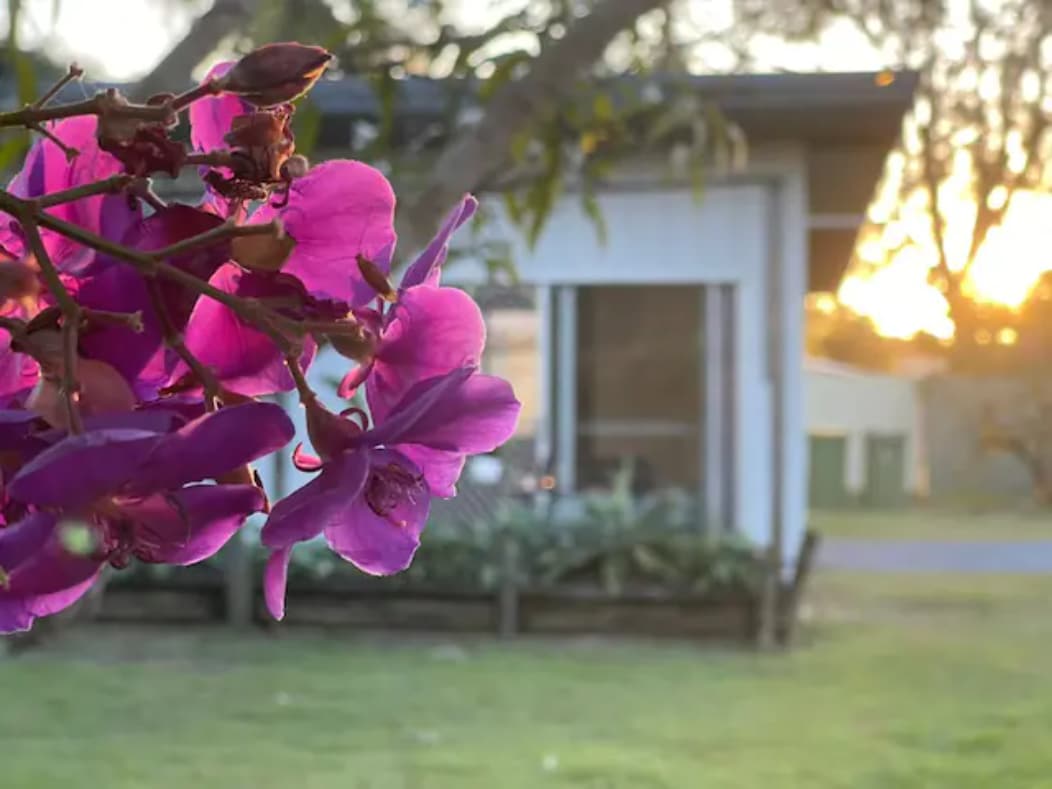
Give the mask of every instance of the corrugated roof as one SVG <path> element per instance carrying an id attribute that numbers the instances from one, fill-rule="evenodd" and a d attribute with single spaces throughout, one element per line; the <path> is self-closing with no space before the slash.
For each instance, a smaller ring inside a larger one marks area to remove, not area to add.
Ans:
<path id="1" fill-rule="evenodd" d="M 902 116 L 912 104 L 918 76 L 915 72 L 854 72 L 846 73 L 795 74 L 679 75 L 666 74 L 627 75 L 606 80 L 617 95 L 634 96 L 658 87 L 666 97 L 682 90 L 694 92 L 701 98 L 712 101 L 728 117 L 743 127 L 746 134 L 756 139 L 803 139 L 815 142 L 873 142 L 890 144 L 899 134 Z M 411 77 L 394 81 L 397 88 L 394 105 L 397 119 L 405 123 L 435 120 L 448 116 L 453 98 L 459 96 L 468 106 L 475 102 L 481 81 Z M 363 78 L 349 77 L 320 81 L 310 96 L 327 120 L 377 118 L 381 113 L 381 102 L 369 82 Z M 84 98 L 85 89 L 129 88 L 119 83 L 70 84 L 60 95 L 60 101 L 74 101 Z M 11 95 L 9 80 L 0 78 L 5 94 Z"/>

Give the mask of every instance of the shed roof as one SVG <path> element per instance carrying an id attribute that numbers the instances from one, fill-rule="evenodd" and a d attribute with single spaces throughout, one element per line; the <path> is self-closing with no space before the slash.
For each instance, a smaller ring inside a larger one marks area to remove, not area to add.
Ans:
<path id="1" fill-rule="evenodd" d="M 662 74 L 617 76 L 604 82 L 630 95 L 657 87 L 666 91 L 687 89 L 712 102 L 754 139 L 799 139 L 817 143 L 844 142 L 891 144 L 899 133 L 902 116 L 911 105 L 919 76 L 913 71 L 799 74 L 795 73 L 715 75 L 684 75 Z M 448 114 L 451 97 L 459 95 L 474 104 L 483 81 L 409 77 L 396 81 L 395 112 L 398 122 L 438 120 Z M 381 101 L 369 80 L 359 77 L 343 77 L 319 81 L 310 97 L 327 120 L 377 118 L 381 113 Z M 59 95 L 59 100 L 74 101 L 83 98 L 86 91 L 114 87 L 129 90 L 129 84 L 90 82 L 70 84 Z M 0 92 L 7 101 L 14 95 L 11 75 L 0 67 Z"/>
<path id="2" fill-rule="evenodd" d="M 665 74 L 620 76 L 609 80 L 610 84 L 632 96 L 654 86 L 665 91 L 686 89 L 714 103 L 726 116 L 741 126 L 748 137 L 757 140 L 802 140 L 818 144 L 873 143 L 889 147 L 899 135 L 903 115 L 912 104 L 918 76 L 915 72 L 793 74 L 789 73 L 691 76 Z M 396 81 L 395 118 L 408 123 L 438 119 L 448 114 L 451 96 L 460 94 L 471 103 L 480 83 L 475 81 L 441 80 L 413 77 Z M 357 77 L 319 82 L 311 96 L 325 118 L 375 118 L 381 114 L 381 102 L 368 82 Z"/>

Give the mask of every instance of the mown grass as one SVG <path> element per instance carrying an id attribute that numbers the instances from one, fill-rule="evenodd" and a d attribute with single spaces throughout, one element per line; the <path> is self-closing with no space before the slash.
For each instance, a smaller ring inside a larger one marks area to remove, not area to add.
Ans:
<path id="1" fill-rule="evenodd" d="M 222 631 L 82 630 L 52 646 L 0 662 L 0 785 L 7 787 L 328 787 L 372 789 L 531 789 L 548 787 L 770 789 L 1026 789 L 1052 786 L 1052 627 L 1047 614 L 1052 580 L 985 579 L 985 592 L 953 579 L 913 577 L 908 581 L 819 576 L 803 641 L 790 655 L 768 655 L 682 644 L 622 644 L 592 640 L 516 643 L 363 638 L 285 631 L 279 636 L 230 636 Z M 932 599 L 960 603 L 950 611 L 923 604 Z M 831 604 L 853 616 L 827 616 Z"/>
<path id="2" fill-rule="evenodd" d="M 918 540 L 1011 541 L 1052 540 L 1052 512 L 1029 510 L 986 512 L 973 512 L 959 508 L 910 508 L 912 509 L 872 511 L 862 510 L 820 511 L 811 512 L 809 526 L 827 536 L 836 537 L 854 537 L 870 539 L 914 539 Z"/>

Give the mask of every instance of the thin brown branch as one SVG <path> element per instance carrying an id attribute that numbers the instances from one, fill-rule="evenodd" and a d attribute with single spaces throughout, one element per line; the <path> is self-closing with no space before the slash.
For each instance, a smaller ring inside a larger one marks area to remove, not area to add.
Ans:
<path id="1" fill-rule="evenodd" d="M 284 233 L 280 221 L 274 220 L 268 223 L 252 225 L 239 225 L 230 221 L 197 235 L 182 240 L 166 247 L 146 253 L 151 257 L 158 260 L 174 257 L 198 249 L 206 247 L 241 236 L 264 235 L 280 236 Z"/>
<path id="2" fill-rule="evenodd" d="M 0 190 L 0 210 L 22 219 L 24 224 L 43 227 L 117 259 L 132 264 L 148 278 L 160 276 L 175 282 L 197 294 L 206 296 L 228 307 L 242 320 L 267 334 L 284 354 L 296 352 L 298 343 L 296 339 L 303 336 L 304 330 L 298 323 L 271 310 L 255 299 L 246 299 L 220 289 L 195 275 L 163 262 L 164 256 L 170 256 L 177 245 L 152 252 L 142 252 L 111 241 L 78 226 L 48 214 L 29 201 L 23 200 Z M 274 232 L 274 226 L 264 225 L 253 226 L 253 233 Z M 226 234 L 232 229 L 238 231 L 248 226 L 227 226 Z M 217 228 L 193 238 L 198 239 L 222 228 Z M 62 285 L 54 273 L 57 284 Z M 68 302 L 77 307 L 71 298 Z M 176 251 L 185 252 L 185 247 Z"/>
<path id="3" fill-rule="evenodd" d="M 207 96 L 212 96 L 222 92 L 215 80 L 209 80 L 176 96 L 167 103 L 172 110 L 177 112 L 198 100 Z"/>
<path id="4" fill-rule="evenodd" d="M 294 353 L 285 353 L 285 362 L 294 381 L 300 401 L 305 406 L 317 402 L 317 396 L 313 389 L 310 387 L 300 363 L 298 354 Z"/>
<path id="5" fill-rule="evenodd" d="M 60 390 L 66 410 L 67 428 L 71 434 L 78 434 L 83 432 L 83 424 L 80 413 L 79 404 L 79 385 L 77 377 L 79 323 L 79 317 L 64 315 L 61 327 L 63 357 Z"/>
<path id="6" fill-rule="evenodd" d="M 227 151 L 218 150 L 206 152 L 191 152 L 187 154 L 183 162 L 185 166 L 202 165 L 213 167 L 224 167 L 229 166 L 232 160 L 232 155 Z"/>
<path id="7" fill-rule="evenodd" d="M 62 282 L 57 270 L 52 262 L 38 230 L 36 219 L 29 210 L 24 210 L 19 217 L 26 236 L 27 243 L 39 266 L 46 285 L 62 311 L 62 366 L 59 387 L 66 410 L 68 431 L 78 434 L 84 430 L 79 409 L 79 386 L 77 376 L 77 346 L 81 311 L 79 306 Z"/>
<path id="8" fill-rule="evenodd" d="M 47 208 L 66 203 L 72 202 L 83 198 L 101 194 L 115 194 L 127 188 L 137 180 L 135 176 L 124 174 L 119 174 L 103 180 L 46 194 L 34 200 L 40 208 Z"/>
<path id="9" fill-rule="evenodd" d="M 154 122 L 164 122 L 171 118 L 172 110 L 164 105 L 149 105 L 123 104 L 117 107 L 111 94 L 105 92 L 83 101 L 48 107 L 35 107 L 31 105 L 18 110 L 0 113 L 0 127 L 9 127 L 18 126 L 30 128 L 49 121 L 79 116 L 98 115 L 114 112 L 126 118 Z"/>
<path id="10" fill-rule="evenodd" d="M 212 370 L 202 363 L 190 350 L 186 345 L 183 336 L 173 322 L 160 289 L 160 285 L 156 279 L 147 278 L 146 283 L 151 303 L 161 325 L 164 341 L 185 363 L 202 387 L 206 411 L 216 411 L 220 388 L 219 383 Z"/>
<path id="11" fill-rule="evenodd" d="M 49 140 L 61 150 L 68 161 L 72 161 L 75 157 L 79 155 L 79 151 L 66 143 L 43 125 L 34 123 L 27 126 L 28 129 L 41 135 Z"/>
<path id="12" fill-rule="evenodd" d="M 38 109 L 45 107 L 67 84 L 82 77 L 84 72 L 76 63 L 71 63 L 68 68 L 66 74 L 58 80 L 32 105 L 33 108 Z"/>
<path id="13" fill-rule="evenodd" d="M 100 324 L 124 327 L 135 333 L 142 333 L 144 329 L 143 316 L 141 310 L 131 313 L 100 310 L 88 308 L 82 308 L 82 314 L 85 324 Z"/>

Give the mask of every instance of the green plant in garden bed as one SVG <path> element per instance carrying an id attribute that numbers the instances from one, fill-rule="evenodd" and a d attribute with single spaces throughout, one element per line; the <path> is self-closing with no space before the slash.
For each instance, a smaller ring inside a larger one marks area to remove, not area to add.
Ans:
<path id="1" fill-rule="evenodd" d="M 507 498 L 490 520 L 434 519 L 412 565 L 401 574 L 385 577 L 368 576 L 334 557 L 322 538 L 302 544 L 293 553 L 288 576 L 294 588 L 368 589 L 490 592 L 504 580 L 505 564 L 502 553 L 505 540 L 516 544 L 517 585 L 524 589 L 589 588 L 614 596 L 640 591 L 681 595 L 714 595 L 755 590 L 763 567 L 754 547 L 740 535 L 708 532 L 700 528 L 700 515 L 693 497 L 673 490 L 642 497 L 633 495 L 631 469 L 626 467 L 614 476 L 610 490 L 583 494 L 580 514 L 573 519 L 557 518 L 535 504 Z M 194 577 L 181 579 L 186 584 L 219 584 L 224 553 L 191 571 Z M 162 566 L 141 565 L 128 579 L 143 584 L 151 579 L 166 583 L 179 579 L 186 569 L 177 574 Z M 257 570 L 261 573 L 265 555 L 261 550 L 256 557 Z"/>

